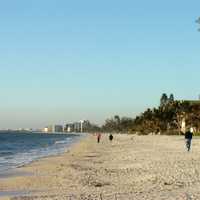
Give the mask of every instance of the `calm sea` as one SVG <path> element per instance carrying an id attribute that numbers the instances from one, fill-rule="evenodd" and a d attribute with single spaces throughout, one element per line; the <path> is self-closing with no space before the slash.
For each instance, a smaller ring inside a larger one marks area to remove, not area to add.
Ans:
<path id="1" fill-rule="evenodd" d="M 64 134 L 59 134 L 25 133 L 11 133 L 1 132 L 0 135 L 0 172 L 11 169 L 27 164 L 37 159 L 48 156 L 53 155 L 57 155 L 64 152 L 70 145 L 78 141 L 84 135 Z"/>

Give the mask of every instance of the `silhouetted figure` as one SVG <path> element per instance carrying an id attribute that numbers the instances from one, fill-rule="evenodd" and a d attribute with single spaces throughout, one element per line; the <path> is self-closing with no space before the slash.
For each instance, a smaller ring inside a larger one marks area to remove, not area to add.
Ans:
<path id="1" fill-rule="evenodd" d="M 109 136 L 109 140 L 112 141 L 113 139 L 113 135 L 111 133 Z"/>
<path id="2" fill-rule="evenodd" d="M 185 134 L 186 144 L 187 150 L 190 151 L 192 138 L 193 138 L 193 134 L 189 129 Z"/>
<path id="3" fill-rule="evenodd" d="M 100 143 L 101 135 L 99 132 L 97 135 L 97 143 Z"/>

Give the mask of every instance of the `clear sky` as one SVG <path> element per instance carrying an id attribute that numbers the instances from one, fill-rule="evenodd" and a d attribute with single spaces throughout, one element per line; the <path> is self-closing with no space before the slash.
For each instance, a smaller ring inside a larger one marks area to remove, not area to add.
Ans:
<path id="1" fill-rule="evenodd" d="M 100 124 L 107 118 L 116 115 L 133 117 L 148 108 L 158 106 L 160 97 L 163 92 L 172 93 L 179 99 L 197 99 L 200 92 L 200 34 L 197 30 L 199 26 L 194 22 L 200 15 L 200 0 L 187 1 L 177 0 L 162 1 L 158 0 L 100 0 L 75 0 L 71 1 L 65 0 L 8 0 L 0 2 L 0 108 L 0 128 L 35 127 L 41 127 L 53 123 L 63 123 L 83 119 L 87 119 Z"/>

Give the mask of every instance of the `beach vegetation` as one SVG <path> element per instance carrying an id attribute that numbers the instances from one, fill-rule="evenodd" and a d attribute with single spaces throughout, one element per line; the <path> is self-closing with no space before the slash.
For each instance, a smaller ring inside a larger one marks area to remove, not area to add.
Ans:
<path id="1" fill-rule="evenodd" d="M 200 100 L 194 101 L 190 101 L 182 100 L 184 101 L 175 100 L 173 93 L 168 98 L 167 94 L 163 93 L 161 97 L 160 102 L 160 106 L 156 108 L 148 109 L 139 115 L 134 118 L 123 117 L 121 118 L 117 115 L 112 118 L 106 120 L 104 124 L 101 129 L 106 132 L 127 133 L 134 133 L 146 135 L 151 133 L 156 134 L 179 135 L 183 134 L 182 127 L 183 119 L 187 127 L 193 127 L 196 134 L 200 132 Z"/>

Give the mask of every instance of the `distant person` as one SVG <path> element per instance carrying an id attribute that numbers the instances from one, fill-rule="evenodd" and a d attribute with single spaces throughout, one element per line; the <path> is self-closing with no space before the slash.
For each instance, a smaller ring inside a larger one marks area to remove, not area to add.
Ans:
<path id="1" fill-rule="evenodd" d="M 112 143 L 113 137 L 113 135 L 111 133 L 109 136 L 109 139 Z"/>
<path id="2" fill-rule="evenodd" d="M 190 151 L 191 147 L 191 143 L 193 136 L 192 128 L 191 130 L 188 129 L 185 134 L 186 144 L 187 150 Z"/>
<path id="3" fill-rule="evenodd" d="M 98 133 L 97 136 L 97 143 L 100 143 L 101 135 L 101 133 Z"/>

